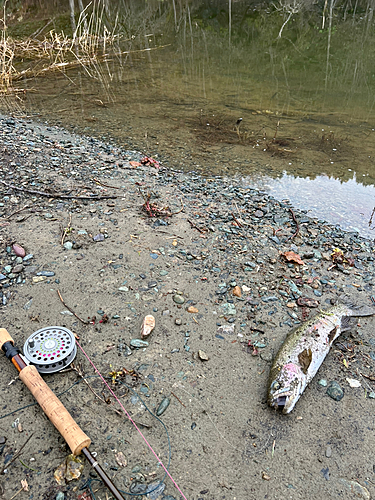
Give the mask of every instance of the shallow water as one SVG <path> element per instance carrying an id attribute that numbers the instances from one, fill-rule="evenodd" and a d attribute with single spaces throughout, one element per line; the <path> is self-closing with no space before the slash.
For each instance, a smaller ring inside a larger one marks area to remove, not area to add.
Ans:
<path id="1" fill-rule="evenodd" d="M 238 176 L 281 199 L 288 198 L 295 206 L 308 211 L 311 215 L 373 239 L 373 232 L 369 224 L 375 203 L 374 135 L 375 123 L 375 82 L 372 65 L 374 38 L 364 15 L 344 20 L 341 11 L 337 11 L 329 40 L 328 19 L 323 30 L 317 24 L 322 20 L 309 13 L 295 15 L 285 27 L 281 37 L 277 36 L 286 17 L 272 9 L 250 10 L 245 1 L 233 2 L 229 32 L 228 2 L 162 2 L 129 2 L 120 6 L 117 29 L 123 32 L 122 55 L 113 54 L 91 67 L 78 66 L 64 71 L 45 72 L 44 76 L 23 81 L 22 86 L 29 91 L 18 102 L 19 110 L 36 113 L 41 117 L 88 134 L 112 138 L 127 147 L 138 148 L 160 159 L 168 166 L 201 172 L 205 175 L 217 174 Z M 107 24 L 111 23 L 115 13 L 108 13 Z M 125 36 L 125 32 L 136 34 L 131 38 Z"/>

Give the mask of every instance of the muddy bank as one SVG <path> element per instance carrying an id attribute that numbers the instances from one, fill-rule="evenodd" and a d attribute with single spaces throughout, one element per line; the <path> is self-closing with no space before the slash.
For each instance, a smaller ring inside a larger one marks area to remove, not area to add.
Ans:
<path id="1" fill-rule="evenodd" d="M 373 293 L 374 258 L 372 242 L 319 221 L 232 179 L 187 174 L 144 159 L 144 155 L 95 138 L 76 136 L 63 130 L 27 119 L 1 117 L 0 273 L 2 323 L 22 346 L 28 336 L 44 326 L 63 325 L 77 334 L 85 351 L 104 375 L 115 374 L 115 391 L 166 466 L 169 456 L 167 433 L 153 415 L 166 396 L 171 402 L 161 417 L 171 440 L 170 472 L 188 499 L 331 498 L 353 498 L 353 486 L 364 499 L 373 492 L 373 432 L 375 339 L 372 334 L 373 318 L 361 319 L 355 328 L 338 339 L 317 376 L 290 415 L 279 415 L 266 406 L 266 389 L 270 362 L 289 331 L 345 293 L 357 304 L 370 304 Z M 97 378 L 87 379 L 95 394 L 83 382 L 78 372 L 95 375 L 87 359 L 78 351 L 74 370 L 44 376 L 50 385 L 91 439 L 101 464 L 124 492 L 145 493 L 151 484 L 161 480 L 166 489 L 149 493 L 149 498 L 177 499 L 181 497 L 125 416 L 118 415 L 114 401 Z M 6 441 L 0 448 L 3 474 L 0 479 L 6 500 L 21 488 L 20 479 L 28 479 L 29 491 L 19 493 L 25 498 L 81 498 L 89 483 L 94 491 L 100 486 L 87 464 L 80 479 L 59 487 L 52 475 L 68 453 L 65 443 L 35 405 L 10 414 L 33 401 L 7 360 L 2 358 L 0 433 Z M 136 348 L 144 315 L 153 314 L 157 322 L 146 347 Z M 345 392 L 340 402 L 328 397 L 323 381 L 337 381 Z M 14 242 L 25 250 L 25 257 L 14 254 Z M 31 435 L 18 460 L 10 461 Z M 346 378 L 359 380 L 360 387 L 350 387 Z M 116 459 L 120 451 L 126 456 L 126 467 Z M 106 498 L 104 489 L 98 489 L 96 498 Z M 57 289 L 70 309 L 61 302 Z"/>

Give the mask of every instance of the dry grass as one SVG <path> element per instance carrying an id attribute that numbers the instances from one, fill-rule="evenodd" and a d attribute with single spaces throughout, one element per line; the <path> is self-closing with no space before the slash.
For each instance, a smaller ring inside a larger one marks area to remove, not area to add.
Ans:
<path id="1" fill-rule="evenodd" d="M 90 4 L 80 15 L 73 37 L 66 36 L 63 32 L 59 33 L 52 30 L 43 39 L 31 38 L 23 40 L 15 40 L 8 36 L 5 21 L 5 9 L 0 22 L 3 26 L 0 44 L 0 92 L 14 92 L 13 83 L 26 78 L 32 78 L 48 72 L 59 70 L 63 71 L 68 68 L 80 66 L 92 77 L 98 79 L 104 83 L 112 75 L 104 74 L 100 64 L 106 61 L 117 45 L 119 38 L 115 33 L 115 28 L 110 31 L 103 21 L 103 8 L 100 0 Z M 91 6 L 91 13 L 86 12 Z"/>

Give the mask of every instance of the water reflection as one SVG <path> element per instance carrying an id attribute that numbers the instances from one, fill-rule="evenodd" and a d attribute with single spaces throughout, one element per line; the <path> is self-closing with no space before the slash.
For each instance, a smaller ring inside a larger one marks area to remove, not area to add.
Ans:
<path id="1" fill-rule="evenodd" d="M 375 236 L 375 223 L 370 224 L 371 216 L 374 206 L 374 191 L 373 186 L 367 186 L 357 183 L 355 176 L 345 182 L 326 176 L 318 176 L 314 179 L 296 177 L 285 173 L 279 178 L 275 179 L 265 176 L 261 178 L 255 178 L 249 177 L 242 180 L 243 184 L 249 184 L 267 192 L 279 200 L 287 199 L 296 207 L 302 210 L 307 210 L 308 214 L 336 225 L 337 224 L 346 230 L 352 232 L 357 232 L 366 237 L 373 240 Z"/>
<path id="2" fill-rule="evenodd" d="M 198 170 L 207 175 L 216 174 L 248 176 L 262 184 L 267 175 L 269 188 L 276 197 L 289 197 L 292 202 L 317 216 L 350 229 L 354 227 L 372 238 L 366 226 L 375 203 L 374 134 L 375 100 L 372 52 L 375 39 L 372 16 L 366 1 L 357 0 L 355 8 L 346 0 L 331 3 L 332 10 L 307 2 L 293 2 L 298 9 L 291 14 L 291 2 L 282 0 L 276 5 L 251 3 L 247 1 L 123 0 L 113 4 L 98 0 L 96 4 L 104 26 L 122 36 L 121 41 L 104 59 L 96 62 L 94 72 L 81 67 L 45 73 L 43 78 L 26 79 L 22 84 L 28 93 L 23 97 L 22 108 L 81 132 L 114 138 L 126 147 L 137 148 L 162 159 L 167 165 L 188 170 Z M 44 3 L 40 31 L 48 18 L 48 27 L 69 29 L 70 15 L 53 1 Z M 39 3 L 35 3 L 32 32 L 37 32 Z M 28 29 L 26 23 L 14 23 L 15 32 Z"/>

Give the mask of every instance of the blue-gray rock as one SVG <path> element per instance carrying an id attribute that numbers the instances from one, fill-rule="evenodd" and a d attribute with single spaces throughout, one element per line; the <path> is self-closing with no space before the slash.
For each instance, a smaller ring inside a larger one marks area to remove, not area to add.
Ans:
<path id="1" fill-rule="evenodd" d="M 344 395 L 344 391 L 339 384 L 335 381 L 331 381 L 328 386 L 326 392 L 330 397 L 336 401 L 340 401 L 343 397 Z"/>
<path id="2" fill-rule="evenodd" d="M 235 307 L 234 304 L 228 303 L 223 303 L 219 308 L 222 314 L 225 315 L 236 315 L 237 312 Z"/>
<path id="3" fill-rule="evenodd" d="M 55 275 L 55 273 L 51 271 L 42 271 L 37 273 L 37 276 L 42 276 L 51 277 Z"/>
<path id="4" fill-rule="evenodd" d="M 130 345 L 133 347 L 140 348 L 148 347 L 149 343 L 146 341 L 138 339 L 133 339 L 130 341 Z"/>
<path id="5" fill-rule="evenodd" d="M 60 491 L 61 492 L 58 492 L 55 498 L 57 500 L 63 500 L 65 499 L 65 495 L 64 493 Z"/>
<path id="6" fill-rule="evenodd" d="M 73 245 L 73 243 L 68 241 L 69 242 L 65 242 L 63 246 L 64 246 L 65 249 L 70 250 L 72 249 Z"/>
<path id="7" fill-rule="evenodd" d="M 161 496 L 164 491 L 166 486 L 165 483 L 161 482 L 153 482 L 148 485 L 147 492 L 147 497 L 151 500 L 156 500 Z"/>
<path id="8" fill-rule="evenodd" d="M 168 407 L 170 403 L 170 398 L 166 397 L 161 401 L 161 402 L 156 411 L 156 415 L 159 416 L 160 416 L 165 412 Z"/>

